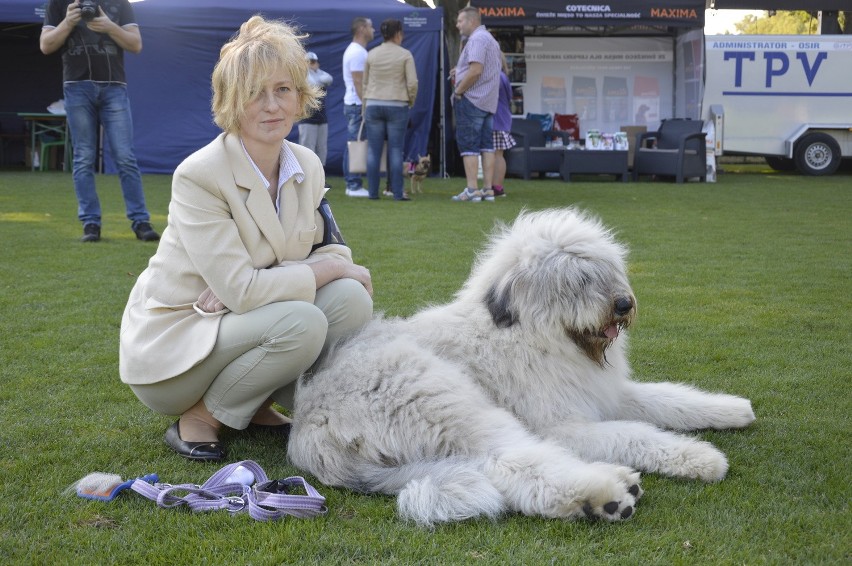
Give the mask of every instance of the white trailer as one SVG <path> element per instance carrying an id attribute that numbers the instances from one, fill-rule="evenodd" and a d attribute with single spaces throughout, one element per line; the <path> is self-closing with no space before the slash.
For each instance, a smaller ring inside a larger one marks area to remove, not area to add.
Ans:
<path id="1" fill-rule="evenodd" d="M 852 37 L 840 35 L 805 36 L 727 35 L 705 37 L 706 67 L 701 117 L 715 123 L 715 155 L 731 154 L 764 156 L 769 165 L 778 170 L 796 170 L 807 175 L 829 175 L 835 172 L 843 159 L 852 159 Z"/>

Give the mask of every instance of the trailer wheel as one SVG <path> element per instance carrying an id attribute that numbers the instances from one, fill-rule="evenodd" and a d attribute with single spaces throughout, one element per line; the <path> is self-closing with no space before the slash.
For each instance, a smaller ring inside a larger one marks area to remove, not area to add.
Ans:
<path id="1" fill-rule="evenodd" d="M 796 168 L 803 174 L 816 176 L 831 175 L 838 169 L 841 161 L 840 147 L 834 138 L 827 134 L 819 132 L 815 132 L 802 137 L 795 145 L 794 156 Z"/>
<path id="2" fill-rule="evenodd" d="M 775 156 L 765 156 L 765 159 L 770 168 L 776 171 L 788 172 L 788 171 L 796 171 L 796 164 L 794 159 L 790 158 Z"/>

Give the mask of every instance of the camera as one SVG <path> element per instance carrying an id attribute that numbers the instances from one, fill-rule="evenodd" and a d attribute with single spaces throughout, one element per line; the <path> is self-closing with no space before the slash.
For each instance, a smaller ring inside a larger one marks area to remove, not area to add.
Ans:
<path id="1" fill-rule="evenodd" d="M 84 21 L 90 21 L 98 15 L 98 4 L 97 0 L 80 0 L 79 4 L 81 12 L 81 16 Z"/>

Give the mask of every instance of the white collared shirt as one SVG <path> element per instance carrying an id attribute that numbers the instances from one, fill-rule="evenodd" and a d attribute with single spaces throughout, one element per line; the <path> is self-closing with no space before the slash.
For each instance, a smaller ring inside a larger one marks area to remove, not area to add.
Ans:
<path id="1" fill-rule="evenodd" d="M 291 178 L 295 178 L 296 182 L 300 183 L 304 181 L 305 175 L 298 161 L 286 142 L 282 142 L 279 159 L 279 168 L 278 185 L 276 189 L 276 196 L 274 203 L 277 215 L 280 211 L 280 203 L 281 187 Z M 247 151 L 241 137 L 240 139 L 241 145 L 247 157 L 268 191 L 270 183 L 260 170 Z"/>

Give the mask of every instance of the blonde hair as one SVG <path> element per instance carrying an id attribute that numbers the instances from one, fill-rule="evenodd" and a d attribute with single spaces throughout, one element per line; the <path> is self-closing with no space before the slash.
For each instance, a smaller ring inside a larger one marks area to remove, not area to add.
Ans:
<path id="1" fill-rule="evenodd" d="M 257 94 L 262 91 L 265 84 L 277 71 L 284 70 L 289 74 L 299 95 L 300 109 L 297 119 L 304 119 L 319 107 L 323 91 L 307 82 L 308 64 L 305 57 L 306 53 L 302 42 L 307 36 L 299 33 L 295 27 L 281 21 L 267 20 L 256 14 L 240 26 L 240 30 L 221 48 L 219 59 L 212 73 L 212 110 L 214 122 L 227 133 L 239 133 L 239 123 L 248 106 Z"/>

